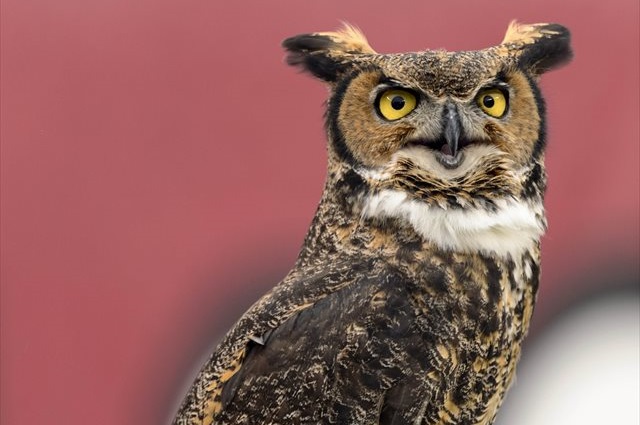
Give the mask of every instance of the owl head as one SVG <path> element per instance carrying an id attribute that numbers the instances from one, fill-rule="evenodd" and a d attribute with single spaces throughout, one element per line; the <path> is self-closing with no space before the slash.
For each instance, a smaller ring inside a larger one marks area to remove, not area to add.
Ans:
<path id="1" fill-rule="evenodd" d="M 545 184 L 543 159 L 545 143 L 545 107 L 537 84 L 541 74 L 566 63 L 572 56 L 567 28 L 555 24 L 524 25 L 512 22 L 499 45 L 476 51 L 429 50 L 411 53 L 379 54 L 372 49 L 361 32 L 349 25 L 336 32 L 305 34 L 287 39 L 282 43 L 288 53 L 287 62 L 301 68 L 327 83 L 331 91 L 327 106 L 326 123 L 329 139 L 330 167 L 355 173 L 361 180 L 371 214 L 383 215 L 402 204 L 430 208 L 431 217 L 439 210 L 454 214 L 456 210 L 471 211 L 497 211 L 507 203 L 518 201 L 541 202 Z M 405 215 L 416 215 L 415 211 L 403 211 Z"/>

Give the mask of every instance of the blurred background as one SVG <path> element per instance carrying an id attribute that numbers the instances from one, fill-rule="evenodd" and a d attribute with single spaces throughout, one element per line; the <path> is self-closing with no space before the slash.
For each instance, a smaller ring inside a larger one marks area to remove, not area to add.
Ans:
<path id="1" fill-rule="evenodd" d="M 325 143 L 322 118 L 326 87 L 282 63 L 281 39 L 298 33 L 336 29 L 343 20 L 360 26 L 378 52 L 421 50 L 427 48 L 476 49 L 499 43 L 510 20 L 563 23 L 572 30 L 576 58 L 571 65 L 542 77 L 549 115 L 548 169 L 550 180 L 547 202 L 550 229 L 544 240 L 540 297 L 517 380 L 499 417 L 500 424 L 638 424 L 639 300 L 639 1 L 449 1 L 345 2 L 170 0 L 1 0 L 1 160 L 0 423 L 5 424 L 166 424 L 199 368 L 222 335 L 251 303 L 282 278 L 292 265 L 322 190 L 325 174 Z"/>

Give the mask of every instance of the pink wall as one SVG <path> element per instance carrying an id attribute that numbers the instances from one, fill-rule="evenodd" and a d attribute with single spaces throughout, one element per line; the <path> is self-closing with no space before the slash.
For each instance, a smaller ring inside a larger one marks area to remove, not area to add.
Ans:
<path id="1" fill-rule="evenodd" d="M 304 2 L 298 1 L 130 0 L 2 0 L 1 301 L 1 424 L 151 424 L 165 422 L 214 341 L 253 300 L 278 280 L 292 263 L 323 187 L 325 154 L 321 106 L 327 92 L 321 84 L 283 65 L 280 40 L 296 33 L 335 29 L 343 19 L 362 27 L 375 49 L 384 52 L 429 48 L 477 49 L 500 41 L 509 20 L 562 22 L 573 31 L 576 59 L 571 66 L 543 77 L 550 119 L 548 208 L 551 228 L 546 238 L 540 315 L 582 288 L 582 277 L 638 268 L 638 116 L 638 0 L 609 1 L 429 2 Z"/>

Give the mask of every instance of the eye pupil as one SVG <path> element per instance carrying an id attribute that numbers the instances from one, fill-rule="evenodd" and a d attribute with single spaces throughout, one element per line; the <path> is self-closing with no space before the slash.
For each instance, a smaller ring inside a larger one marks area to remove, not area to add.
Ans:
<path id="1" fill-rule="evenodd" d="M 400 96 L 394 96 L 391 100 L 391 107 L 396 110 L 400 110 L 404 108 L 405 104 L 406 103 L 404 98 Z"/>
<path id="2" fill-rule="evenodd" d="M 492 108 L 495 104 L 495 101 L 493 97 L 488 95 L 485 95 L 482 100 L 483 105 L 488 108 Z"/>

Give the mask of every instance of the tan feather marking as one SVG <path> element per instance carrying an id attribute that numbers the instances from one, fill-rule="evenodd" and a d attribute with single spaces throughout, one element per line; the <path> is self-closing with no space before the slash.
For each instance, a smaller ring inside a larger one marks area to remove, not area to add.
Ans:
<path id="1" fill-rule="evenodd" d="M 449 414 L 446 410 L 441 410 L 439 413 L 439 417 L 441 420 L 436 424 L 440 425 L 443 425 L 452 424 L 453 420 Z"/>
<path id="2" fill-rule="evenodd" d="M 450 354 L 448 348 L 443 345 L 439 345 L 436 347 L 438 352 L 443 359 L 448 359 Z"/>
<path id="3" fill-rule="evenodd" d="M 430 380 L 435 382 L 439 381 L 441 376 L 439 372 L 435 371 L 431 371 L 427 373 L 427 378 Z"/>
<path id="4" fill-rule="evenodd" d="M 314 302 L 305 302 L 305 303 L 298 306 L 291 310 L 291 315 L 292 315 L 300 311 L 304 310 L 313 305 L 314 305 Z"/>
<path id="5" fill-rule="evenodd" d="M 473 369 L 476 373 L 479 372 L 487 367 L 487 361 L 480 357 L 477 357 L 473 364 Z"/>
<path id="6" fill-rule="evenodd" d="M 406 137 L 413 129 L 410 125 L 402 122 L 387 123 L 375 118 L 376 112 L 370 98 L 373 90 L 378 84 L 382 74 L 378 72 L 363 72 L 351 81 L 339 110 L 338 121 L 345 140 L 351 152 L 367 166 L 380 166 L 387 163 L 403 144 Z"/>
<path id="7" fill-rule="evenodd" d="M 334 42 L 340 45 L 339 50 L 345 53 L 375 54 L 377 53 L 372 49 L 363 33 L 358 28 L 347 23 L 343 23 L 343 28 L 333 32 L 321 32 L 316 34 L 330 37 Z"/>
<path id="8" fill-rule="evenodd" d="M 349 237 L 353 232 L 355 227 L 353 224 L 349 224 L 351 225 L 337 227 L 335 231 L 338 241 L 343 241 Z"/>
<path id="9" fill-rule="evenodd" d="M 381 232 L 372 232 L 372 236 L 371 240 L 367 244 L 367 248 L 373 251 L 379 251 L 383 250 L 387 247 L 394 246 L 394 240 L 392 236 L 388 234 Z"/>
<path id="10" fill-rule="evenodd" d="M 544 23 L 532 24 L 520 24 L 515 20 L 510 23 L 503 40 L 500 44 L 519 44 L 523 45 L 535 43 L 537 39 L 549 35 L 557 34 L 557 32 L 545 28 L 548 24 Z"/>
<path id="11" fill-rule="evenodd" d="M 232 360 L 228 368 L 220 374 L 219 378 L 212 380 L 206 388 L 206 391 L 212 395 L 204 402 L 203 411 L 206 414 L 203 422 L 204 425 L 212 425 L 214 416 L 218 414 L 222 408 L 222 404 L 220 400 L 222 391 L 224 384 L 236 374 L 240 369 L 246 353 L 246 348 L 242 348 L 232 355 Z"/>
<path id="12" fill-rule="evenodd" d="M 486 407 L 482 415 L 476 423 L 478 425 L 483 425 L 489 423 L 491 419 L 495 416 L 500 405 L 502 401 L 503 395 L 503 391 L 495 391 L 492 396 L 487 403 Z"/>
<path id="13" fill-rule="evenodd" d="M 387 295 L 385 291 L 380 291 L 375 293 L 371 299 L 370 303 L 371 307 L 376 308 L 380 308 L 385 306 L 387 299 Z"/>
<path id="14" fill-rule="evenodd" d="M 447 395 L 444 402 L 444 406 L 452 415 L 456 416 L 460 414 L 460 409 L 458 405 L 454 403 L 452 399 L 451 398 L 451 394 L 447 394 Z"/>

